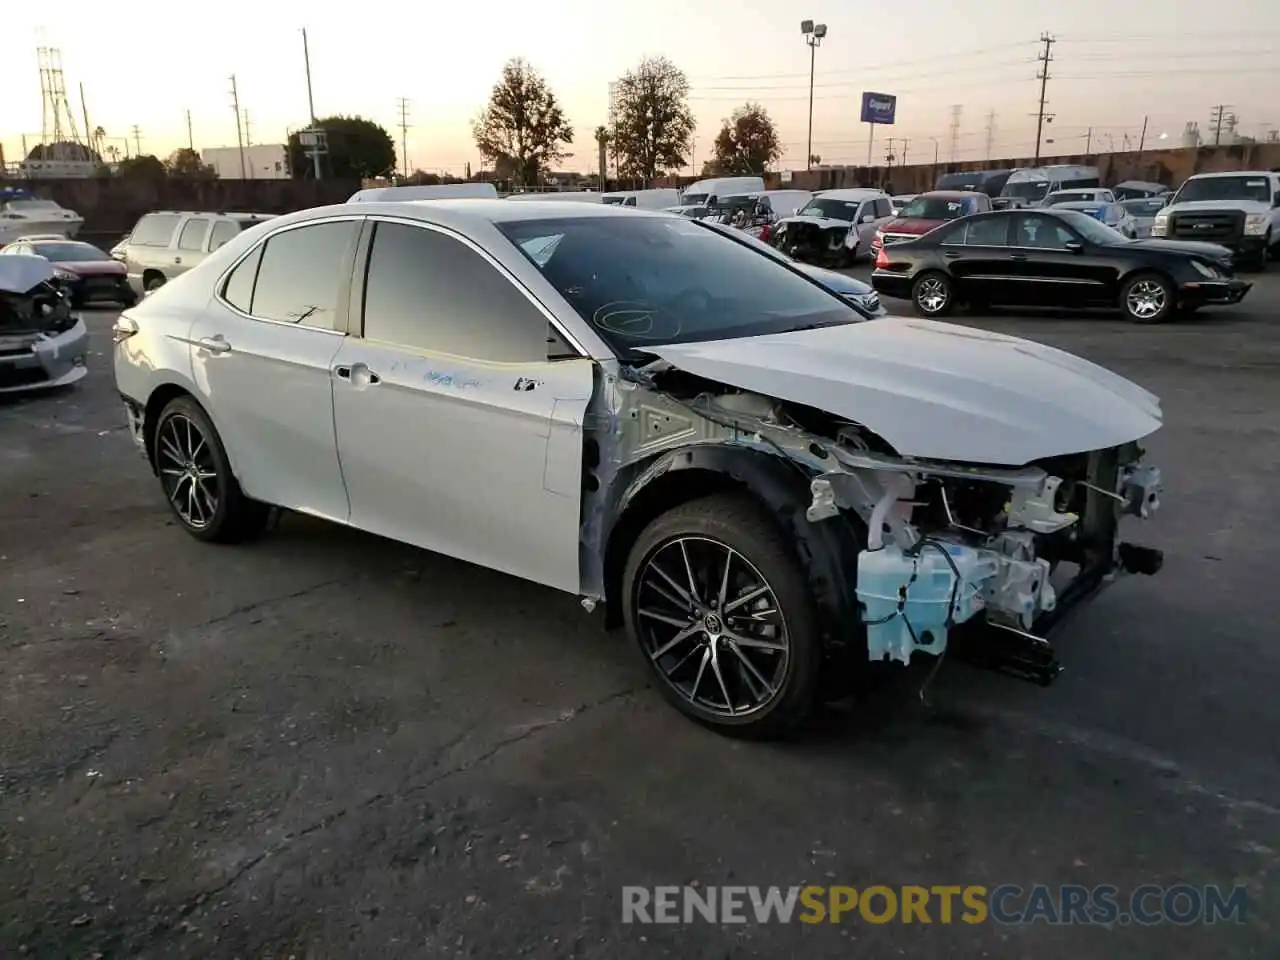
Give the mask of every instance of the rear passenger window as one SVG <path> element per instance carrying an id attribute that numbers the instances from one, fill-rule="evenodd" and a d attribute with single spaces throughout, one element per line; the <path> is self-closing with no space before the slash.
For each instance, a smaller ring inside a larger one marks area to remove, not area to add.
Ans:
<path id="1" fill-rule="evenodd" d="M 135 226 L 130 237 L 129 243 L 134 245 L 145 246 L 167 247 L 170 243 L 180 218 L 178 214 L 149 214 L 142 217 Z"/>
<path id="2" fill-rule="evenodd" d="M 250 313 L 254 286 L 264 246 L 260 244 L 253 252 L 236 266 L 223 287 L 223 298 L 234 307 L 245 313 Z"/>
<path id="3" fill-rule="evenodd" d="M 480 255 L 456 239 L 434 230 L 384 222 L 377 224 L 367 275 L 364 309 L 364 337 L 428 352 L 440 352 L 468 358 L 504 362 L 538 362 L 570 352 L 553 334 L 548 320 L 513 283 Z"/>
<path id="4" fill-rule="evenodd" d="M 963 241 L 955 240 L 950 242 L 962 242 L 966 245 L 983 246 L 1006 246 L 1008 242 L 1007 238 L 1009 218 L 1002 216 L 995 216 L 968 221 L 962 227 L 965 231 Z"/>
<path id="5" fill-rule="evenodd" d="M 356 224 L 352 221 L 338 221 L 285 230 L 270 237 L 264 244 L 249 312 L 252 316 L 324 329 L 335 329 L 339 295 L 345 280 L 345 270 L 356 233 Z"/>
<path id="6" fill-rule="evenodd" d="M 201 218 L 192 218 L 185 223 L 179 235 L 178 248 L 185 251 L 203 251 L 205 238 L 208 232 L 209 220 Z"/>
<path id="7" fill-rule="evenodd" d="M 233 221 L 221 220 L 214 223 L 209 247 L 210 251 L 216 250 L 232 239 L 240 232 L 239 225 Z"/>

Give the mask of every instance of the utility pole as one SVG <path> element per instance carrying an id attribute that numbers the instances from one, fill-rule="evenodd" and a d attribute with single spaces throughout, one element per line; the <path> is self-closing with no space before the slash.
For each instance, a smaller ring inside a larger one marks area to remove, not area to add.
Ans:
<path id="1" fill-rule="evenodd" d="M 990 162 L 993 148 L 995 132 L 996 112 L 993 110 L 988 113 L 986 120 L 985 135 L 985 161 Z"/>
<path id="2" fill-rule="evenodd" d="M 801 23 L 802 34 L 811 52 L 811 63 L 809 89 L 808 128 L 806 163 L 806 170 L 812 170 L 812 145 L 814 83 L 816 56 L 816 48 L 821 45 L 822 40 L 827 34 L 827 26 L 823 24 L 816 24 L 811 20 L 806 20 Z"/>
<path id="3" fill-rule="evenodd" d="M 1224 123 L 1229 123 L 1229 116 L 1226 112 L 1232 105 L 1224 104 L 1219 104 L 1214 107 L 1211 113 L 1211 125 L 1214 131 L 1214 146 L 1220 145 L 1222 132 Z"/>
<path id="4" fill-rule="evenodd" d="M 188 133 L 188 146 L 190 151 L 194 154 L 194 143 L 191 112 L 189 109 L 185 111 L 187 131 Z"/>
<path id="5" fill-rule="evenodd" d="M 1146 133 L 1147 133 L 1149 117 L 1145 115 L 1144 117 L 1138 150 L 1140 156 L 1144 150 Z"/>
<path id="6" fill-rule="evenodd" d="M 311 145 L 310 154 L 313 161 L 313 169 L 314 179 L 321 179 L 321 153 L 327 150 L 327 139 L 321 145 L 321 139 L 317 124 L 314 106 L 308 41 L 306 28 L 301 29 L 302 34 L 310 123 L 310 130 L 307 136 L 299 139 L 310 141 Z"/>
<path id="7" fill-rule="evenodd" d="M 137 156 L 141 156 L 140 139 L 140 127 L 136 124 L 132 126 L 132 135 L 134 139 L 135 153 Z"/>
<path id="8" fill-rule="evenodd" d="M 401 136 L 402 160 L 404 175 L 408 179 L 410 170 L 407 146 L 407 130 L 409 126 L 408 119 L 409 101 L 406 97 L 398 98 L 399 122 Z"/>
<path id="9" fill-rule="evenodd" d="M 1086 147 L 1085 154 L 1087 158 L 1091 151 L 1092 128 L 1088 126 L 1086 137 Z"/>
<path id="10" fill-rule="evenodd" d="M 246 107 L 243 111 L 244 137 L 246 151 L 250 148 L 252 142 L 250 130 L 250 114 Z"/>
<path id="11" fill-rule="evenodd" d="M 902 138 L 901 157 L 901 166 L 905 167 L 907 164 L 908 149 L 909 143 L 909 138 Z"/>
<path id="12" fill-rule="evenodd" d="M 245 147 L 242 124 L 242 116 L 238 98 L 238 90 L 234 73 L 230 78 L 230 90 L 233 108 L 236 119 L 237 139 L 240 163 L 241 179 L 247 179 Z"/>
<path id="13" fill-rule="evenodd" d="M 1053 58 L 1051 53 L 1052 47 L 1057 40 L 1046 32 L 1041 35 L 1040 41 L 1043 45 L 1043 50 L 1037 58 L 1041 65 L 1037 73 L 1037 78 L 1040 82 L 1039 106 L 1037 116 L 1037 129 L 1034 162 L 1039 164 L 1043 127 L 1046 117 L 1045 111 L 1046 101 L 1047 82 L 1050 76 L 1049 65 Z"/>
<path id="14" fill-rule="evenodd" d="M 951 107 L 950 143 L 949 158 L 950 162 L 955 162 L 958 148 L 959 134 L 963 107 L 957 103 Z"/>

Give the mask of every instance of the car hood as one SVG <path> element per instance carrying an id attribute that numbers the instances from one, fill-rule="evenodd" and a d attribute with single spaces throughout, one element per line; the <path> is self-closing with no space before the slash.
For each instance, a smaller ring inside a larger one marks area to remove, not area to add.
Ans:
<path id="1" fill-rule="evenodd" d="M 847 296 L 864 296 L 874 292 L 874 288 L 870 285 L 855 278 L 839 272 L 803 263 L 793 261 L 793 266 L 835 292 Z"/>
<path id="2" fill-rule="evenodd" d="M 99 261 L 55 261 L 54 266 L 61 270 L 81 276 L 124 275 L 128 272 L 126 266 L 118 261 L 110 259 L 106 259 Z"/>
<path id="3" fill-rule="evenodd" d="M 821 228 L 847 228 L 852 226 L 852 222 L 840 219 L 811 216 L 796 215 L 779 220 L 779 225 L 797 223 L 805 223 L 812 224 Z"/>
<path id="4" fill-rule="evenodd" d="M 861 424 L 885 439 L 901 456 L 1017 467 L 1041 458 L 1106 448 L 1147 436 L 1162 426 L 1160 399 L 1139 386 L 1099 366 L 1052 347 L 1004 335 L 933 321 L 905 319 L 897 323 L 859 323 L 757 337 L 653 347 L 646 350 L 684 371 L 741 389 L 816 408 Z"/>
<path id="5" fill-rule="evenodd" d="M 1157 252 L 1175 253 L 1196 256 L 1213 261 L 1230 259 L 1232 255 L 1230 249 L 1217 244 L 1206 242 L 1170 240 L 1158 238 L 1134 240 L 1128 241 L 1128 247 Z"/>
<path id="6" fill-rule="evenodd" d="M 1228 199 L 1230 200 L 1196 201 L 1185 201 L 1167 206 L 1160 212 L 1165 214 L 1195 212 L 1204 212 L 1230 210 L 1256 214 L 1268 214 L 1272 208 L 1269 204 L 1259 201 L 1244 199 Z"/>
<path id="7" fill-rule="evenodd" d="M 54 279 L 54 266 L 45 258 L 24 254 L 0 256 L 0 291 L 17 294 L 26 294 L 41 284 Z"/>
<path id="8" fill-rule="evenodd" d="M 881 228 L 881 232 L 920 235 L 925 234 L 951 221 L 943 219 L 906 218 L 896 218 Z"/>

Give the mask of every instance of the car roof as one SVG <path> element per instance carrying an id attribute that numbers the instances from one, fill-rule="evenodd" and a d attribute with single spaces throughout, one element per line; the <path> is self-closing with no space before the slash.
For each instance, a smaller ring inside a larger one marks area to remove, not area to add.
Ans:
<path id="1" fill-rule="evenodd" d="M 280 225 L 345 214 L 367 216 L 379 215 L 419 220 L 451 227 L 464 231 L 486 225 L 508 222 L 566 219 L 648 217 L 677 219 L 676 215 L 659 210 L 567 201 L 545 201 L 534 203 L 510 203 L 502 199 L 460 198 L 410 201 L 366 201 L 314 208 L 279 217 Z"/>
<path id="2" fill-rule="evenodd" d="M 1258 177 L 1267 178 L 1274 177 L 1276 173 L 1269 171 L 1258 171 L 1240 170 L 1238 171 L 1222 171 L 1202 173 L 1195 174 L 1188 178 L 1197 180 L 1236 177 Z"/>
<path id="3" fill-rule="evenodd" d="M 984 197 L 987 195 L 979 191 L 952 190 L 944 189 L 942 190 L 932 190 L 916 195 L 918 197 L 934 197 L 955 198 Z"/>
<path id="4" fill-rule="evenodd" d="M 883 190 L 872 188 L 843 188 L 822 191 L 815 195 L 823 198 L 846 199 L 863 199 L 883 196 L 887 196 Z"/>

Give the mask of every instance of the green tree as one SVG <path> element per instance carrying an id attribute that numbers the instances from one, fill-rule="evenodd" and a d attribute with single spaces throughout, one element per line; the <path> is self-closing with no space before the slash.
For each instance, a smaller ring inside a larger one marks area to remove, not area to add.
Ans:
<path id="1" fill-rule="evenodd" d="M 684 73 L 665 57 L 652 57 L 643 59 L 638 66 L 621 77 L 616 86 L 616 120 L 613 144 L 622 175 L 651 180 L 661 172 L 684 166 L 695 127 L 695 122 L 688 101 L 690 85 Z"/>
<path id="2" fill-rule="evenodd" d="M 165 162 L 168 173 L 172 176 L 193 179 L 216 179 L 216 173 L 213 167 L 203 163 L 198 153 L 191 148 L 180 148 L 172 152 Z"/>
<path id="3" fill-rule="evenodd" d="M 495 170 L 505 165 L 511 169 L 517 184 L 532 185 L 556 163 L 569 155 L 563 148 L 573 142 L 573 132 L 556 97 L 544 79 L 523 59 L 517 58 L 507 62 L 485 108 L 473 123 L 473 135 L 481 156 L 494 164 Z"/>
<path id="4" fill-rule="evenodd" d="M 336 115 L 317 120 L 316 126 L 324 131 L 327 150 L 321 158 L 321 168 L 324 175 L 341 179 L 368 179 L 392 176 L 396 170 L 397 162 L 394 142 L 389 133 L 377 123 L 359 116 Z M 289 134 L 287 147 L 289 166 L 292 177 L 299 179 L 314 177 L 313 161 L 302 144 L 299 131 Z"/>
<path id="5" fill-rule="evenodd" d="M 768 167 L 781 156 L 782 151 L 775 124 L 761 105 L 748 102 L 733 112 L 731 117 L 725 120 L 714 144 L 715 166 L 717 173 L 725 175 L 760 175 L 766 172 Z"/>
<path id="6" fill-rule="evenodd" d="M 165 166 L 156 156 L 147 154 L 129 157 L 119 162 L 116 169 L 116 176 L 129 179 L 148 180 L 155 182 L 165 180 L 168 174 Z"/>

